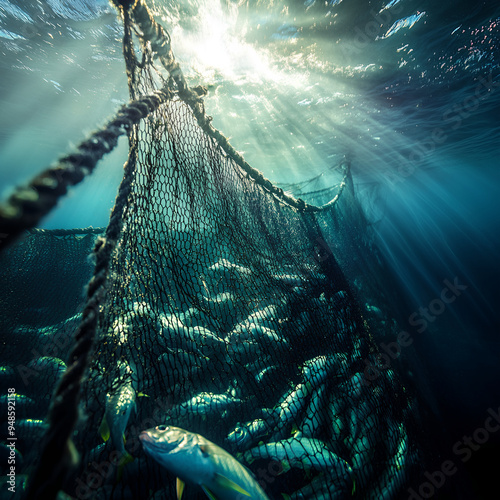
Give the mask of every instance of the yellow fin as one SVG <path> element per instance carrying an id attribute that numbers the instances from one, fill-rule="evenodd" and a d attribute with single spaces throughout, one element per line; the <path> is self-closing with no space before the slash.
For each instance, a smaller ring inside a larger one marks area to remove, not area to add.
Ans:
<path id="1" fill-rule="evenodd" d="M 291 467 L 290 463 L 286 460 L 282 460 L 281 462 L 282 468 L 282 473 L 287 473 L 291 468 Z"/>
<path id="2" fill-rule="evenodd" d="M 134 460 L 134 457 L 132 456 L 127 452 L 125 452 L 125 454 L 120 458 L 119 465 L 124 466 L 130 463 Z"/>
<path id="3" fill-rule="evenodd" d="M 225 488 L 228 489 L 236 491 L 242 494 L 250 497 L 251 495 L 249 493 L 236 483 L 230 479 L 218 473 L 215 473 L 215 479 L 220 486 Z"/>
<path id="4" fill-rule="evenodd" d="M 144 393 L 140 392 L 138 392 L 137 395 L 139 397 L 150 397 L 150 396 Z"/>
<path id="5" fill-rule="evenodd" d="M 104 441 L 106 442 L 109 440 L 110 436 L 110 431 L 106 416 L 104 416 L 99 428 L 99 432 Z"/>
<path id="6" fill-rule="evenodd" d="M 210 500 L 219 500 L 206 486 L 202 484 L 201 487 Z"/>
<path id="7" fill-rule="evenodd" d="M 177 500 L 181 500 L 183 493 L 185 485 L 185 484 L 181 479 L 177 477 L 176 480 L 176 488 Z"/>

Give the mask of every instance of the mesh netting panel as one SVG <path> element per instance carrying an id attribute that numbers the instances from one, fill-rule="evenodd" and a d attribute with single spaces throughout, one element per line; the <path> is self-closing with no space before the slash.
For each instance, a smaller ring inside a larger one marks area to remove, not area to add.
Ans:
<path id="1" fill-rule="evenodd" d="M 418 456 L 405 424 L 410 404 L 393 370 L 386 370 L 374 380 L 363 377 L 367 360 L 378 363 L 359 309 L 314 218 L 284 206 L 246 176 L 222 149 L 198 127 L 188 106 L 175 99 L 144 122 L 139 131 L 138 160 L 132 192 L 124 218 L 122 234 L 109 279 L 108 302 L 102 311 L 99 338 L 83 398 L 86 417 L 79 426 L 75 442 L 83 457 L 83 466 L 69 483 L 71 494 L 112 498 L 175 498 L 175 477 L 142 449 L 138 437 L 141 431 L 160 425 L 176 426 L 201 435 L 230 452 L 253 471 L 269 498 L 279 498 L 283 492 L 294 498 L 394 497 L 408 480 Z M 186 489 L 187 498 L 204 497 L 200 489 Z"/>
<path id="2" fill-rule="evenodd" d="M 84 299 L 84 289 L 92 273 L 92 265 L 88 258 L 95 242 L 95 236 L 91 234 L 71 234 L 60 236 L 48 231 L 29 234 L 15 246 L 0 255 L 0 391 L 1 411 L 0 415 L 2 460 L 0 466 L 3 477 L 15 466 L 16 494 L 21 495 L 23 484 L 37 457 L 39 443 L 46 429 L 45 419 L 53 391 L 59 378 L 66 367 L 66 356 L 73 341 L 72 336 L 79 323 Z M 9 484 L 4 483 L 0 494 L 13 499 L 13 490 L 8 490 Z M 15 449 L 7 448 L 14 443 Z"/>
<path id="3" fill-rule="evenodd" d="M 189 106 L 177 96 L 155 110 L 130 135 L 132 152 L 128 166 L 135 169 L 120 234 L 107 277 L 105 302 L 99 305 L 99 327 L 82 393 L 80 417 L 72 439 L 79 456 L 63 486 L 64 493 L 80 499 L 173 499 L 180 493 L 176 475 L 191 480 L 182 498 L 254 499 L 398 498 L 421 471 L 415 404 L 397 374 L 397 360 L 377 350 L 382 338 L 395 351 L 396 324 L 375 305 L 378 283 L 360 284 L 370 267 L 369 240 L 362 238 L 366 225 L 349 185 L 335 205 L 317 215 L 288 206 L 245 173 L 217 141 L 200 128 Z M 43 434 L 50 395 L 65 364 L 66 342 L 79 320 L 83 285 L 89 277 L 90 265 L 86 258 L 96 238 L 68 239 L 38 235 L 36 240 L 29 238 L 3 256 L 2 293 L 2 332 L 11 344 L 1 353 L 3 393 L 14 386 L 23 429 L 37 437 Z M 168 442 L 147 450 L 144 430 L 155 428 L 159 434 L 178 427 L 186 432 L 173 464 L 167 464 L 173 451 Z M 18 441 L 19 479 L 30 475 L 38 450 L 28 438 Z M 151 68 L 146 64 L 144 72 L 129 71 L 134 98 L 155 91 Z M 23 376 L 38 375 L 37 385 L 24 386 Z M 203 435 L 194 446 L 188 433 Z"/>

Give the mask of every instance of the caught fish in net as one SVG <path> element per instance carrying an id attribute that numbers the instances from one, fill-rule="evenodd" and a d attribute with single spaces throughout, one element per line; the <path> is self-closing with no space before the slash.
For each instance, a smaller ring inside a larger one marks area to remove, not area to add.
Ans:
<path id="1" fill-rule="evenodd" d="M 290 196 L 247 165 L 222 135 L 212 127 L 203 107 L 204 88 L 189 89 L 172 54 L 168 35 L 155 21 L 141 1 L 119 6 L 125 25 L 125 56 L 133 105 L 112 122 L 113 129 L 82 145 L 78 154 L 64 159 L 89 169 L 99 146 L 113 134 L 128 134 L 130 152 L 110 224 L 103 235 L 35 233 L 2 254 L 2 303 L 4 343 L 2 354 L 3 425 L 8 429 L 7 408 L 16 405 L 16 490 L 28 498 L 165 499 L 178 498 L 253 499 L 399 498 L 423 470 L 416 399 L 378 348 L 379 342 L 391 338 L 398 355 L 401 347 L 394 338 L 395 327 L 378 307 L 360 304 L 359 282 L 353 280 L 353 267 L 376 257 L 365 254 L 363 220 L 355 199 L 347 160 L 342 164 L 343 179 L 330 203 L 317 208 Z M 24 294 L 28 280 L 54 289 L 44 294 Z M 54 267 L 37 278 L 31 272 L 41 261 Z M 132 26 L 144 55 L 140 63 L 135 55 Z M 87 257 L 94 245 L 95 274 Z M 85 305 L 80 292 L 87 282 Z"/>

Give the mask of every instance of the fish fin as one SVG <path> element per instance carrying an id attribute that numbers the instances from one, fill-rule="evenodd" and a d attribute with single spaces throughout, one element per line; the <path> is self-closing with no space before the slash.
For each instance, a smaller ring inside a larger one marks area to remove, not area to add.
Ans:
<path id="1" fill-rule="evenodd" d="M 292 468 L 290 464 L 287 460 L 283 460 L 281 461 L 282 469 L 282 473 L 286 473 Z"/>
<path id="2" fill-rule="evenodd" d="M 176 490 L 177 500 L 181 500 L 185 486 L 185 483 L 181 479 L 177 477 L 176 480 Z"/>
<path id="3" fill-rule="evenodd" d="M 282 496 L 284 500 L 290 500 L 290 496 L 289 495 L 285 493 L 281 493 L 281 497 Z"/>
<path id="4" fill-rule="evenodd" d="M 352 485 L 351 496 L 355 497 L 354 496 L 356 492 L 356 477 L 354 473 L 354 472 L 349 465 L 349 464 L 346 463 L 348 467 L 348 471 L 352 481 Z"/>
<path id="5" fill-rule="evenodd" d="M 125 452 L 125 453 L 120 459 L 119 464 L 120 466 L 124 466 L 130 463 L 134 460 L 134 457 L 132 456 L 127 452 Z"/>
<path id="6" fill-rule="evenodd" d="M 206 486 L 202 484 L 201 487 L 207 496 L 210 500 L 219 500 Z"/>
<path id="7" fill-rule="evenodd" d="M 294 435 L 299 432 L 299 429 L 296 423 L 293 423 L 291 431 L 291 434 Z"/>
<path id="8" fill-rule="evenodd" d="M 242 494 L 250 497 L 251 495 L 249 493 L 236 483 L 230 479 L 218 473 L 215 473 L 215 479 L 220 486 L 225 488 L 228 489 L 236 491 Z"/>
<path id="9" fill-rule="evenodd" d="M 144 393 L 140 392 L 138 392 L 137 395 L 139 397 L 150 397 L 150 396 Z"/>
<path id="10" fill-rule="evenodd" d="M 103 440 L 106 442 L 109 440 L 110 436 L 110 431 L 106 416 L 104 416 L 99 428 L 99 432 Z"/>

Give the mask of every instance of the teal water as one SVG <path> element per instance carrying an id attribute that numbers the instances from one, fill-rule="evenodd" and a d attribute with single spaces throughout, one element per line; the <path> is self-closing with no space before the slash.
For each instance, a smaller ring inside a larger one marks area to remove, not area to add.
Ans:
<path id="1" fill-rule="evenodd" d="M 393 307 L 414 338 L 450 443 L 441 453 L 453 455 L 452 444 L 484 424 L 488 409 L 500 406 L 498 391 L 500 343 L 498 338 L 499 266 L 500 125 L 500 8 L 496 2 L 397 0 L 391 2 L 354 0 L 278 2 L 183 0 L 179 2 L 152 2 L 156 16 L 171 32 L 174 51 L 191 83 L 209 86 L 206 108 L 214 123 L 253 166 L 277 183 L 299 183 L 323 173 L 306 190 L 316 190 L 338 182 L 338 174 L 330 170 L 346 155 L 350 158 L 358 195 L 375 230 L 377 240 L 401 289 L 402 300 Z M 2 0 L 0 4 L 0 112 L 0 194 L 4 198 L 12 187 L 27 180 L 83 138 L 128 100 L 121 49 L 121 28 L 114 11 L 105 0 L 46 0 L 35 3 Z M 125 141 L 101 163 L 93 176 L 77 187 L 42 224 L 49 229 L 106 225 L 128 150 Z M 456 280 L 468 288 L 442 309 L 438 302 L 446 281 Z M 487 451 L 478 451 L 466 466 L 487 471 L 494 461 L 478 459 Z M 500 442 L 500 436 L 493 433 L 484 450 Z"/>

